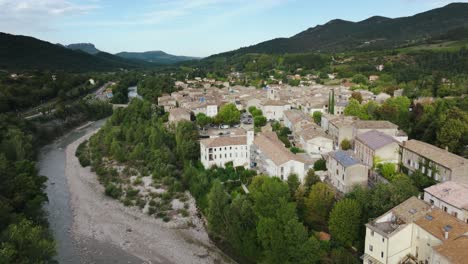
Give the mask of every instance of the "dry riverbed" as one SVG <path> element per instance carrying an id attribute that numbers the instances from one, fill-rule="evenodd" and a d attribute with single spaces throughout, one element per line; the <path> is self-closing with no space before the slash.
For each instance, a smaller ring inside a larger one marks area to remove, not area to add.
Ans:
<path id="1" fill-rule="evenodd" d="M 88 241 L 96 241 L 111 243 L 119 247 L 125 251 L 143 260 L 147 263 L 230 263 L 234 262 L 224 255 L 210 240 L 201 219 L 197 217 L 194 199 L 188 194 L 189 198 L 188 202 L 191 213 L 187 221 L 190 221 L 191 225 L 179 224 L 172 222 L 165 223 L 160 219 L 147 215 L 137 207 L 126 207 L 118 201 L 104 195 L 104 187 L 98 182 L 96 173 L 90 171 L 90 167 L 83 168 L 74 153 L 79 145 L 97 131 L 93 131 L 67 146 L 66 151 L 66 174 L 70 191 L 70 202 L 73 213 L 73 220 L 72 231 L 75 239 L 81 243 Z"/>

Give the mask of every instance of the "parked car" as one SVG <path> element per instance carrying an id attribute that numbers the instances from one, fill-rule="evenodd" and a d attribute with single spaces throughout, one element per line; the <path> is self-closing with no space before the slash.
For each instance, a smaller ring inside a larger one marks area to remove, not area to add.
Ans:
<path id="1" fill-rule="evenodd" d="M 225 125 L 223 124 L 218 127 L 221 129 L 227 129 L 231 127 L 229 125 Z"/>

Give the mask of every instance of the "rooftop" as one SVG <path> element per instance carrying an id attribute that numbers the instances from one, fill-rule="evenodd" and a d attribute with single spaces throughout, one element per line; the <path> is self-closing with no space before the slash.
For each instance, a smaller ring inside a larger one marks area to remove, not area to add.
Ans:
<path id="1" fill-rule="evenodd" d="M 397 206 L 393 208 L 389 211 L 366 225 L 368 227 L 379 232 L 379 233 L 389 235 L 393 234 L 396 231 L 410 223 L 424 217 L 431 208 L 429 204 L 415 197 L 411 197 L 405 201 Z"/>
<path id="2" fill-rule="evenodd" d="M 416 224 L 442 241 L 455 239 L 468 232 L 468 225 L 455 217 L 437 208 L 434 208 L 423 217 L 415 221 L 415 225 Z M 445 232 L 448 232 L 448 237 L 449 238 L 445 239 Z"/>
<path id="3" fill-rule="evenodd" d="M 282 142 L 278 138 L 275 132 L 262 132 L 256 136 L 254 140 L 254 144 L 269 158 L 277 165 L 281 165 L 291 160 L 295 160 L 301 162 L 305 162 L 300 156 L 296 155 L 286 148 Z"/>
<path id="4" fill-rule="evenodd" d="M 360 141 L 361 142 L 368 147 L 374 150 L 378 149 L 392 143 L 398 143 L 398 141 L 392 137 L 382 132 L 374 130 L 372 130 L 365 133 L 360 134 L 356 136 L 356 140 Z"/>
<path id="5" fill-rule="evenodd" d="M 247 145 L 247 137 L 245 136 L 239 136 L 235 137 L 220 137 L 204 139 L 200 140 L 200 144 L 208 148 L 218 147 L 229 146 L 243 145 Z"/>
<path id="6" fill-rule="evenodd" d="M 468 258 L 468 232 L 456 238 L 451 240 L 450 240 L 434 248 L 438 253 L 448 259 L 451 263 L 456 264 L 464 264 Z"/>
<path id="7" fill-rule="evenodd" d="M 356 164 L 359 164 L 360 162 L 352 156 L 352 152 L 350 151 L 336 150 L 338 151 L 330 152 L 330 155 L 342 165 L 342 166 L 347 167 L 352 166 Z"/>
<path id="8" fill-rule="evenodd" d="M 356 122 L 355 120 L 354 127 L 357 129 L 398 129 L 398 126 L 388 121 L 378 120 L 357 120 Z"/>
<path id="9" fill-rule="evenodd" d="M 450 169 L 455 168 L 462 166 L 468 165 L 468 160 L 460 156 L 454 154 L 450 152 L 427 143 L 416 140 L 411 140 L 407 141 L 403 144 L 403 148 L 407 149 L 420 155 L 426 158 L 442 165 Z"/>
<path id="10" fill-rule="evenodd" d="M 286 110 L 288 111 L 284 111 L 284 116 L 293 124 L 294 124 L 301 121 L 302 120 L 307 119 L 305 120 L 309 120 L 311 119 L 310 116 L 307 115 L 302 112 L 303 111 L 297 110 Z"/>
<path id="11" fill-rule="evenodd" d="M 468 210 L 468 185 L 451 181 L 446 182 L 437 184 L 427 188 L 424 191 L 444 201 L 445 202 L 450 204 L 458 208 L 463 208 Z"/>

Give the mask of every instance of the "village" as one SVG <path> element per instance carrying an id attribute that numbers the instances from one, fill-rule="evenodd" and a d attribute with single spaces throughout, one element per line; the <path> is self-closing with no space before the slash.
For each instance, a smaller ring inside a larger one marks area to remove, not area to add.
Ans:
<path id="1" fill-rule="evenodd" d="M 279 84 L 267 85 L 260 89 L 235 85 L 210 79 L 197 78 L 183 82 L 179 81 L 175 83 L 179 90 L 158 98 L 158 105 L 169 113 L 169 123 L 184 121 L 198 121 L 203 117 L 204 122 L 198 122 L 200 135 L 200 159 L 205 168 L 224 167 L 227 162 L 236 167 L 241 166 L 286 181 L 290 175 L 296 175 L 302 183 L 309 170 L 314 170 L 321 180 L 336 190 L 337 196 L 343 197 L 357 185 L 370 188 L 381 182 L 388 182 L 381 169 L 389 166 L 409 175 L 418 172 L 434 181 L 434 185 L 424 189 L 424 195 L 411 198 L 366 225 L 365 252 L 362 256 L 363 263 L 419 263 L 418 260 L 427 263 L 460 263 L 468 244 L 468 160 L 449 151 L 408 137 L 397 125 L 385 120 L 361 120 L 357 117 L 344 114 L 346 107 L 358 92 L 363 103 L 372 101 L 380 105 L 389 98 L 401 96 L 401 90 L 396 90 L 393 95 L 382 93 L 376 95 L 367 90 L 353 90 L 345 83 L 335 86 L 303 82 L 298 86 Z M 206 122 L 206 118 L 216 120 L 218 114 L 225 105 L 234 106 L 241 114 L 238 122 Z M 369 82 L 375 81 L 379 76 L 369 76 Z M 267 122 L 256 122 L 259 115 L 263 118 Z"/>

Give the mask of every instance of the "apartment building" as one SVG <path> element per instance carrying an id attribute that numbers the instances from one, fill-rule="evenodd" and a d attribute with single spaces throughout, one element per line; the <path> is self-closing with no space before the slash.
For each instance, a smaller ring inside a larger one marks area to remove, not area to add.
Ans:
<path id="1" fill-rule="evenodd" d="M 350 151 L 345 151 L 339 150 L 328 153 L 327 162 L 328 176 L 331 183 L 337 190 L 343 193 L 346 193 L 352 190 L 355 185 L 367 186 L 368 180 L 368 167 L 361 163 L 355 158 L 353 157 L 353 153 Z"/>
<path id="2" fill-rule="evenodd" d="M 399 161 L 399 144 L 397 140 L 390 136 L 382 132 L 373 130 L 357 135 L 354 142 L 354 148 L 355 156 L 364 164 L 370 167 L 374 167 L 374 161 L 382 163 L 393 163 L 397 164 Z"/>
<path id="3" fill-rule="evenodd" d="M 200 159 L 205 168 L 209 168 L 213 166 L 224 167 L 227 162 L 232 162 L 235 167 L 240 166 L 248 167 L 250 163 L 250 147 L 253 143 L 254 133 L 253 131 L 247 131 L 247 136 L 235 136 L 231 137 L 229 136 L 208 138 L 200 140 Z"/>
<path id="4" fill-rule="evenodd" d="M 285 180 L 292 174 L 296 174 L 302 182 L 312 164 L 299 155 L 294 154 L 288 149 L 284 145 L 278 138 L 275 132 L 264 132 L 258 134 L 255 138 L 251 150 L 251 162 L 252 168 L 271 176 L 275 176 Z"/>
<path id="5" fill-rule="evenodd" d="M 340 118 L 330 119 L 328 122 L 328 133 L 332 138 L 334 141 L 335 148 L 338 149 L 340 145 L 341 142 L 345 139 L 351 141 L 353 138 L 354 125 L 355 117 L 343 116 L 338 117 Z"/>
<path id="6" fill-rule="evenodd" d="M 468 258 L 468 252 L 467 247 L 468 224 L 467 224 L 437 208 L 432 208 L 431 205 L 415 197 L 412 197 L 401 204 L 395 207 L 383 215 L 366 224 L 365 254 L 362 257 L 364 264 L 388 264 L 411 263 L 422 263 L 433 264 L 452 263 L 463 264 Z"/>
<path id="7" fill-rule="evenodd" d="M 424 189 L 424 201 L 459 219 L 464 222 L 468 224 L 468 185 L 451 181 L 445 181 L 447 182 L 440 183 Z"/>
<path id="8" fill-rule="evenodd" d="M 416 140 L 411 140 L 404 142 L 401 146 L 401 165 L 408 170 L 409 174 L 417 170 L 419 170 L 426 175 L 440 182 L 453 181 L 463 183 L 468 183 L 468 160 L 460 156 L 454 154 L 450 152 L 427 143 Z"/>

